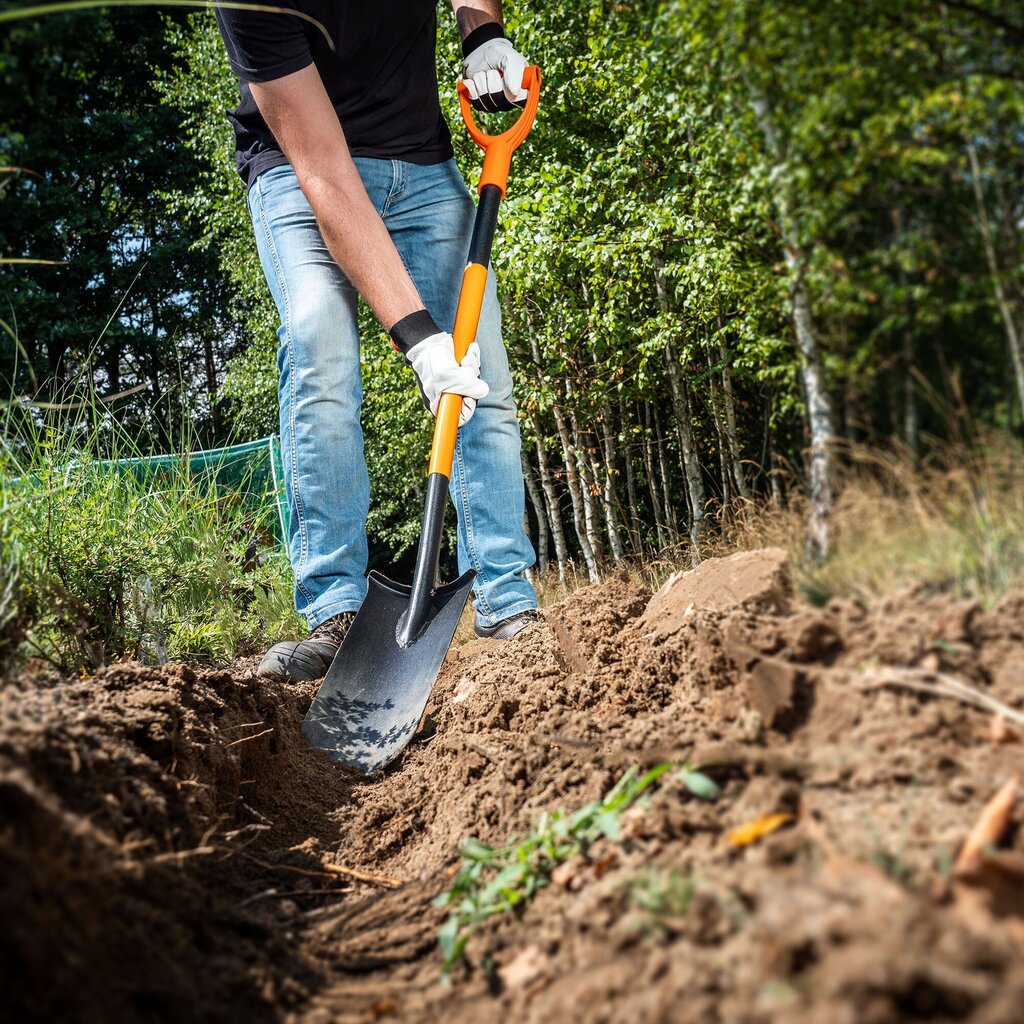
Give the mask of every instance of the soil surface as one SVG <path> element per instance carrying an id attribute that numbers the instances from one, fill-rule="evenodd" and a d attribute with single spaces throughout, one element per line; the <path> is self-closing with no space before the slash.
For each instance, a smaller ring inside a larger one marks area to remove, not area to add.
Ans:
<path id="1" fill-rule="evenodd" d="M 919 1020 L 1017 1024 L 1024 998 L 1024 818 L 1011 784 L 1024 765 L 1024 729 L 992 709 L 1024 707 L 1024 594 L 989 609 L 947 597 L 909 592 L 871 606 L 848 600 L 813 609 L 796 600 L 783 552 L 767 550 L 707 561 L 651 595 L 623 576 L 579 592 L 511 642 L 475 641 L 449 654 L 418 737 L 387 773 L 369 780 L 352 776 L 307 747 L 297 728 L 316 686 L 258 683 L 250 663 L 223 670 L 117 664 L 83 681 L 31 676 L 0 685 L 0 1021 L 111 1021 L 470 1022 L 491 1020 L 756 1024 L 874 1024 Z M 528 835 L 544 812 L 572 811 L 608 792 L 627 769 L 665 763 L 697 769 L 718 784 L 718 796 L 702 799 L 668 771 L 621 820 L 619 841 L 604 838 L 556 869 L 549 884 L 516 912 L 497 915 L 474 932 L 445 986 L 436 934 L 449 913 L 433 901 L 450 886 L 466 835 L 497 845 Z M 1000 787 L 1009 816 L 968 856 L 963 843 Z"/>

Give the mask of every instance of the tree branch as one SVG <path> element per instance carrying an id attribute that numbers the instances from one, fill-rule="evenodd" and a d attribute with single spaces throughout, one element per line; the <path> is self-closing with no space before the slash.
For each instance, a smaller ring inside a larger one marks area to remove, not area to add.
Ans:
<path id="1" fill-rule="evenodd" d="M 969 0 L 930 0 L 931 6 L 951 8 L 973 16 L 990 24 L 1005 32 L 1009 39 L 1024 47 L 1024 26 L 1013 23 L 997 13 L 986 10 L 978 4 Z"/>

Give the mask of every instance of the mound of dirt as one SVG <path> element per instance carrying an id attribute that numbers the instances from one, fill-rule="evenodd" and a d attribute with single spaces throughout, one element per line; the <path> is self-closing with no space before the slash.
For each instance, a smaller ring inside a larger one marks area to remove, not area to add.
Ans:
<path id="1" fill-rule="evenodd" d="M 1016 801 L 995 842 L 953 867 L 964 839 L 995 790 L 1021 770 L 1021 729 L 992 715 L 993 699 L 1018 709 L 1024 701 L 1024 595 L 991 609 L 946 597 L 904 594 L 870 607 L 850 600 L 810 609 L 795 598 L 783 552 L 765 551 L 712 560 L 673 578 L 654 596 L 623 575 L 579 592 L 511 642 L 475 641 L 449 654 L 418 738 L 382 777 L 352 779 L 303 745 L 297 726 L 313 688 L 261 684 L 244 665 L 225 673 L 119 666 L 84 682 L 29 680 L 7 685 L 0 696 L 0 910 L 5 924 L 1 956 L 22 1019 L 107 1020 L 285 1020 L 300 1022 L 547 1020 L 821 1024 L 918 1020 L 1011 1024 L 1024 997 L 1024 832 Z M 464 836 L 499 845 L 529 832 L 544 812 L 576 808 L 607 793 L 628 767 L 663 763 L 699 769 L 720 787 L 714 799 L 700 799 L 674 772 L 662 776 L 646 803 L 623 816 L 620 842 L 603 839 L 562 867 L 520 912 L 500 914 L 476 930 L 446 989 L 436 935 L 448 912 L 432 902 L 450 883 Z"/>
<path id="2" fill-rule="evenodd" d="M 322 875 L 318 836 L 336 833 L 329 814 L 347 800 L 348 784 L 333 768 L 308 752 L 296 734 L 305 694 L 255 682 L 249 674 L 120 665 L 81 681 L 33 679 L 5 683 L 0 691 L 0 960 L 5 981 L 4 1016 L 11 1020 L 271 1020 L 306 996 L 317 972 L 265 903 L 248 901 L 261 890 L 296 888 Z"/>

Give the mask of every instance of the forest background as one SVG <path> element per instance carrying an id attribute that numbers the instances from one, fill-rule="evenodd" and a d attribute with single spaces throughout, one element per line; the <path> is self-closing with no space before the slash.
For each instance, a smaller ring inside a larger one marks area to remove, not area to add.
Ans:
<path id="1" fill-rule="evenodd" d="M 516 156 L 494 255 L 521 419 L 529 522 L 543 571 L 591 576 L 618 562 L 690 564 L 739 531 L 773 540 L 772 529 L 794 532 L 808 566 L 826 568 L 844 544 L 887 552 L 885 534 L 920 531 L 923 520 L 955 514 L 977 543 L 943 561 L 935 586 L 987 585 L 1022 566 L 1020 444 L 1024 383 L 1024 17 L 1013 0 L 683 0 L 505 4 L 508 35 L 545 73 L 539 124 Z M 260 271 L 225 112 L 238 100 L 210 11 L 108 8 L 15 20 L 24 3 L 0 2 L 0 107 L 0 395 L 4 396 L 0 554 L 8 568 L 9 600 L 0 595 L 0 628 L 51 657 L 60 647 L 43 636 L 71 637 L 72 659 L 99 661 L 148 643 L 170 653 L 223 653 L 296 627 L 278 590 L 288 571 L 277 556 L 257 557 L 217 495 L 195 494 L 181 481 L 176 506 L 92 477 L 68 490 L 66 467 L 96 459 L 244 442 L 276 431 L 276 316 Z M 401 564 L 415 547 L 430 426 L 408 371 L 364 309 L 365 426 L 373 492 L 370 531 L 375 564 Z M 480 163 L 457 114 L 458 38 L 450 8 L 439 6 L 438 77 L 460 164 L 471 183 Z M 222 616 L 202 613 L 225 592 L 234 596 Z M 13 482 L 41 480 L 42 502 Z"/>

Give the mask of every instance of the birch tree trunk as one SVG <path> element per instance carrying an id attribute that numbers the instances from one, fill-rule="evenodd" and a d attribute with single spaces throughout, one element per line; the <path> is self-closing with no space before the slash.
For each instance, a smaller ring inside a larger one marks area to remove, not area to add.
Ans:
<path id="1" fill-rule="evenodd" d="M 606 526 L 613 560 L 617 565 L 625 558 L 625 549 L 622 539 L 617 506 L 618 500 L 615 484 L 615 476 L 617 469 L 613 418 L 611 405 L 605 397 L 599 403 L 601 418 L 601 438 L 604 458 L 602 496 Z"/>
<path id="2" fill-rule="evenodd" d="M 705 515 L 706 498 L 700 465 L 696 453 L 691 423 L 691 409 L 687 385 L 683 380 L 674 343 L 670 341 L 666 347 L 666 353 L 676 426 L 684 467 L 687 494 L 690 508 L 689 535 L 695 558 L 699 562 L 699 547 L 707 525 Z"/>
<path id="3" fill-rule="evenodd" d="M 752 497 L 743 467 L 738 441 L 732 380 L 727 360 L 727 354 L 723 346 L 719 345 L 719 356 L 723 365 L 721 373 L 724 401 L 726 436 L 734 482 L 740 496 L 748 502 Z"/>
<path id="4" fill-rule="evenodd" d="M 644 402 L 645 436 L 643 450 L 644 461 L 651 501 L 651 509 L 654 520 L 659 550 L 664 552 L 669 546 L 666 527 L 663 521 L 663 516 L 657 486 L 652 449 L 652 437 L 650 405 Z"/>
<path id="5" fill-rule="evenodd" d="M 562 409 L 557 402 L 552 402 L 552 412 L 562 449 L 567 481 L 573 513 L 573 524 L 591 582 L 598 582 L 599 578 L 597 560 L 584 527 L 584 515 L 582 493 L 576 461 L 576 454 L 571 442 Z M 539 382 L 543 383 L 543 363 L 536 339 L 531 331 L 530 336 L 531 355 L 538 375 Z M 544 436 L 535 430 L 538 438 Z"/>
<path id="6" fill-rule="evenodd" d="M 795 275 L 792 290 L 792 309 L 798 344 L 802 359 L 801 374 L 807 398 L 810 435 L 810 514 L 807 549 L 811 561 L 823 561 L 829 554 L 831 517 L 833 503 L 831 453 L 831 444 L 834 437 L 832 410 L 826 386 L 811 309 L 811 301 L 803 279 L 803 267 L 797 265 L 796 258 L 787 256 L 787 263 L 792 262 L 791 272 Z"/>
<path id="7" fill-rule="evenodd" d="M 559 405 L 555 403 L 552 408 L 558 434 L 563 451 L 567 482 L 573 511 L 573 523 L 591 582 L 598 582 L 599 578 L 597 560 L 586 529 L 583 496 L 575 449 L 570 438 L 564 415 Z"/>
<path id="8" fill-rule="evenodd" d="M 567 558 L 567 546 L 558 498 L 542 439 L 539 422 L 535 415 L 531 415 L 535 439 L 535 444 L 542 491 L 547 508 L 547 513 L 553 540 L 560 582 L 564 583 Z"/>
<path id="9" fill-rule="evenodd" d="M 534 478 L 533 472 L 525 453 L 521 453 L 522 468 L 527 492 L 534 509 L 538 526 L 538 542 L 537 546 L 538 568 L 541 575 L 545 574 L 549 558 L 549 542 L 550 534 L 547 515 Z"/>
<path id="10" fill-rule="evenodd" d="M 717 385 L 709 368 L 708 380 L 711 410 L 715 428 L 715 440 L 718 451 L 721 483 L 724 508 L 728 509 L 731 504 L 733 487 L 731 468 L 729 464 L 725 436 L 724 417 Z"/>
<path id="11" fill-rule="evenodd" d="M 666 344 L 664 355 L 669 378 L 673 407 L 690 511 L 689 531 L 692 548 L 696 552 L 706 527 L 705 512 L 706 499 L 701 472 L 695 449 L 690 419 L 690 412 L 685 383 L 682 379 L 675 342 L 669 339 Z M 660 309 L 667 313 L 670 308 L 668 288 L 663 271 L 663 258 L 660 253 L 654 256 L 652 261 L 655 271 L 656 290 Z"/>
<path id="12" fill-rule="evenodd" d="M 599 490 L 593 475 L 593 468 L 586 448 L 581 437 L 577 419 L 574 413 L 569 412 L 568 417 L 572 440 L 577 456 L 582 488 L 585 528 L 591 547 L 598 562 L 604 559 L 604 547 L 598 520 L 595 498 Z M 567 392 L 571 395 L 571 389 Z"/>
<path id="13" fill-rule="evenodd" d="M 1020 407 L 1024 414 L 1024 354 L 1022 350 L 1021 333 L 1017 325 L 1012 304 L 1004 286 L 995 243 L 989 221 L 976 147 L 970 140 L 967 147 L 973 190 L 976 203 L 978 225 L 992 281 L 996 302 L 1005 329 Z"/>
<path id="14" fill-rule="evenodd" d="M 630 544 L 630 548 L 635 552 L 639 552 L 641 546 L 639 534 L 639 505 L 632 456 L 628 443 L 624 455 L 624 462 L 626 475 L 627 497 L 629 508 L 629 520 L 625 527 Z M 625 414 L 623 403 L 620 398 L 620 428 L 624 434 L 626 430 L 626 425 L 629 421 Z"/>
<path id="15" fill-rule="evenodd" d="M 811 561 L 823 561 L 829 553 L 831 518 L 833 504 L 831 447 L 835 435 L 831 403 L 826 385 L 817 332 L 812 313 L 812 301 L 806 282 L 807 254 L 801 241 L 791 195 L 785 180 L 788 159 L 778 141 L 766 99 L 752 88 L 752 107 L 775 165 L 774 170 L 784 183 L 775 191 L 785 259 L 790 288 L 790 308 L 801 364 L 800 371 L 807 402 L 810 443 L 809 466 L 810 492 L 810 513 L 808 527 L 807 554 Z"/>
<path id="16" fill-rule="evenodd" d="M 653 413 L 656 443 L 660 472 L 660 479 L 663 501 L 665 519 L 670 536 L 670 544 L 676 542 L 679 534 L 677 517 L 671 501 L 669 486 L 669 476 L 665 451 L 664 439 L 656 406 Z M 691 548 L 691 562 L 695 567 L 697 563 Z"/>

